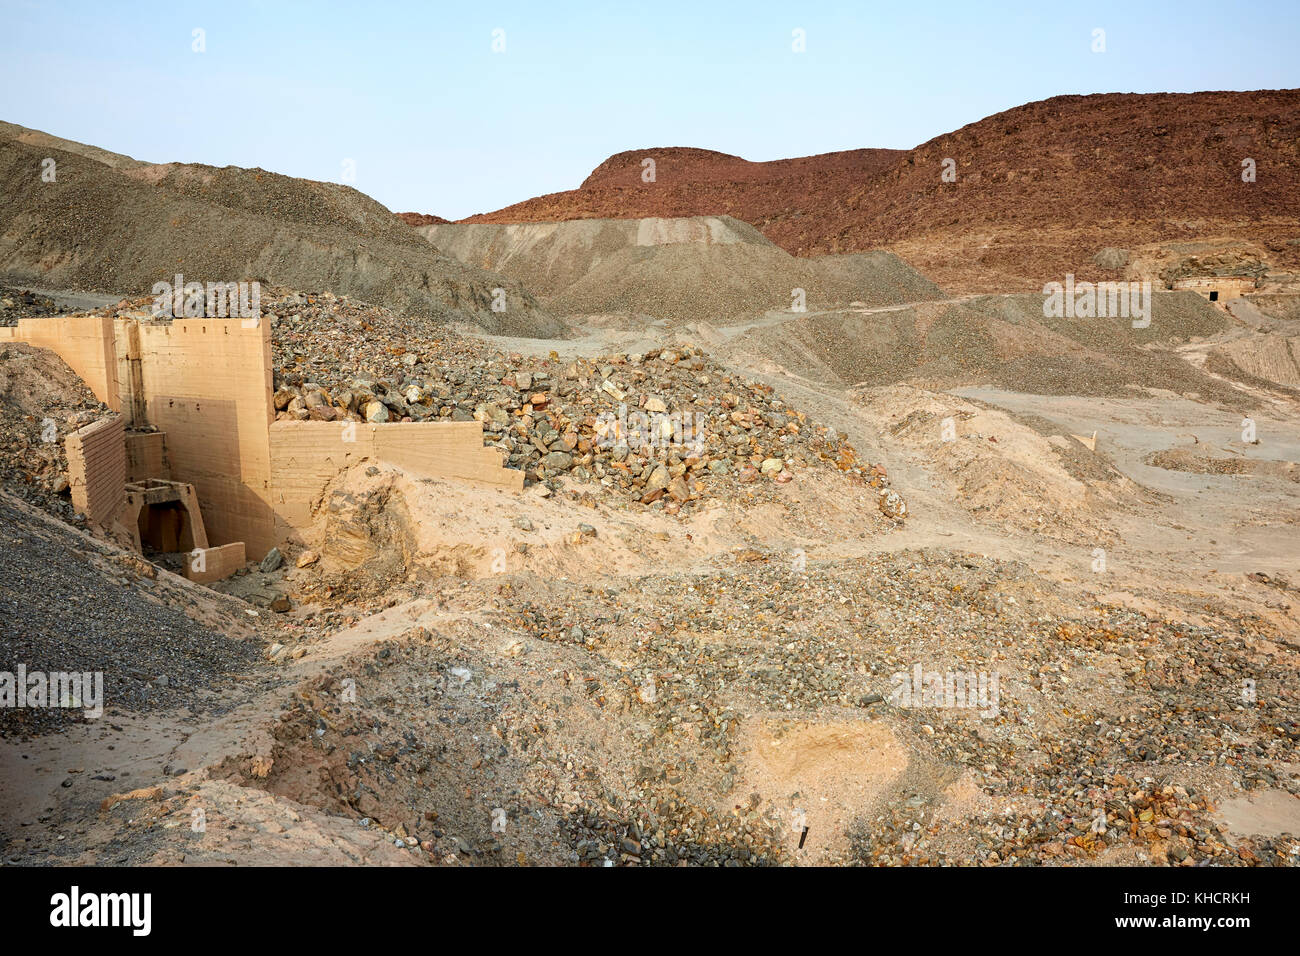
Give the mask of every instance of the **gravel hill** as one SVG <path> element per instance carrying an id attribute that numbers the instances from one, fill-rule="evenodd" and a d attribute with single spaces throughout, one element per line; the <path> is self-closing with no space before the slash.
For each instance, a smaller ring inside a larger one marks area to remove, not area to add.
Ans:
<path id="1" fill-rule="evenodd" d="M 0 137 L 0 274 L 16 282 L 138 294 L 179 272 L 196 281 L 256 280 L 296 287 L 325 288 L 445 322 L 468 322 L 494 332 L 530 336 L 555 336 L 563 329 L 518 283 L 468 266 L 436 252 L 382 206 L 348 187 L 291 178 L 263 171 L 174 164 L 113 167 L 97 160 L 93 150 L 67 151 L 52 143 Z M 56 158 L 57 181 L 42 181 L 42 159 Z M 505 289 L 505 311 L 493 311 L 494 288 Z"/>
<path id="2" fill-rule="evenodd" d="M 1231 320 L 1195 294 L 1156 292 L 1153 296 L 1151 327 L 1133 330 L 1130 319 L 1076 319 L 1043 317 L 1043 295 L 981 296 L 958 302 L 937 302 L 880 311 L 842 310 L 752 329 L 737 339 L 733 348 L 776 363 L 812 380 L 843 385 L 877 385 L 908 382 L 939 390 L 968 385 L 993 384 L 1006 389 L 1040 394 L 1137 396 L 1146 388 L 1190 392 L 1234 408 L 1246 408 L 1250 400 L 1236 389 L 1187 363 L 1167 347 L 1226 330 Z"/>
<path id="3" fill-rule="evenodd" d="M 799 259 L 773 244 L 751 225 L 726 216 L 679 219 L 588 220 L 514 225 L 466 224 L 430 225 L 418 230 L 439 249 L 471 265 L 510 275 L 535 292 L 550 309 L 561 314 L 635 314 L 676 321 L 719 321 L 791 307 L 794 288 L 803 289 L 809 309 L 858 303 L 874 306 L 940 298 L 942 291 L 893 254 L 881 252 Z"/>

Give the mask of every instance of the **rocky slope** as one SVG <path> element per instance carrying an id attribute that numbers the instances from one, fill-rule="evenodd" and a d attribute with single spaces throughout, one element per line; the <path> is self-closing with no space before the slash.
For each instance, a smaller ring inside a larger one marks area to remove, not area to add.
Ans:
<path id="1" fill-rule="evenodd" d="M 558 335 L 563 329 L 519 284 L 440 255 L 378 203 L 348 187 L 291 178 L 264 171 L 177 164 L 113 166 L 99 160 L 94 149 L 65 150 L 26 131 L 17 138 L 0 138 L 0 275 L 25 284 L 140 294 L 182 272 L 193 282 L 255 280 L 299 287 L 322 287 L 446 322 L 469 322 L 494 332 L 544 336 Z M 45 158 L 55 159 L 56 180 L 46 182 L 41 175 Z M 504 289 L 505 311 L 493 310 L 496 288 Z"/>

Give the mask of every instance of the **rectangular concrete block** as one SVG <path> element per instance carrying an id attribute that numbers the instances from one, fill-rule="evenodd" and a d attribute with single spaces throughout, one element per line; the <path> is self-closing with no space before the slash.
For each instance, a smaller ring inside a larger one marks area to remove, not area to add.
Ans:
<path id="1" fill-rule="evenodd" d="M 65 444 L 69 467 L 69 482 L 73 506 L 93 525 L 102 528 L 109 527 L 126 502 L 126 457 L 124 423 L 121 417 L 115 415 L 86 426 L 67 436 Z"/>
<path id="2" fill-rule="evenodd" d="M 244 542 L 234 542 L 228 544 L 210 548 L 198 549 L 187 556 L 186 569 L 186 577 L 197 583 L 209 583 L 227 578 L 243 567 L 246 563 Z"/>

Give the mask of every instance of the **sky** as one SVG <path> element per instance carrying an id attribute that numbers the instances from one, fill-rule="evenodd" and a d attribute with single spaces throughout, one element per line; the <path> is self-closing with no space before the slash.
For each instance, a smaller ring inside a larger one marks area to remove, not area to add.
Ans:
<path id="1" fill-rule="evenodd" d="M 575 3 L 409 2 L 48 2 L 0 0 L 0 119 L 142 159 L 258 167 L 292 176 L 349 183 L 392 209 L 459 218 L 579 184 L 595 166 L 616 151 L 689 145 L 765 160 L 862 147 L 908 148 L 1002 110 L 1055 95 L 1106 92 L 1178 92 L 1300 87 L 1300 2 L 1296 0 L 1032 3 L 908 2 L 716 2 Z"/>

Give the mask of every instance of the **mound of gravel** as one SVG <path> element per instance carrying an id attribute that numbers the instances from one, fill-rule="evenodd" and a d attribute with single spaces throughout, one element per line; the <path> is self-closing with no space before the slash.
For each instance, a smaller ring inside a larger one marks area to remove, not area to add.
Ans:
<path id="1" fill-rule="evenodd" d="M 179 609 L 186 598 L 144 561 L 78 536 L 71 530 L 34 516 L 0 493 L 0 612 L 6 624 L 0 630 L 0 671 L 16 673 L 20 663 L 29 672 L 102 672 L 105 710 L 145 710 L 181 706 L 204 710 L 205 692 L 221 686 L 229 672 L 251 668 L 259 658 L 260 642 L 233 639 L 195 622 Z M 0 708 L 0 736 L 43 733 L 84 717 L 81 710 L 54 708 L 5 708 Z"/>
<path id="2" fill-rule="evenodd" d="M 1204 373 L 1162 346 L 1187 342 L 1193 337 L 1214 335 L 1230 327 L 1230 320 L 1194 293 L 1154 292 L 1150 328 L 1133 329 L 1129 319 L 1044 318 L 1042 295 L 982 296 L 958 303 L 936 303 L 872 314 L 849 310 L 750 330 L 739 339 L 737 348 L 780 364 L 805 377 L 845 385 L 875 386 L 905 382 L 936 390 L 968 385 L 992 384 L 1010 390 L 1040 394 L 1094 396 L 1142 395 L 1147 388 L 1199 393 L 1202 398 L 1236 408 L 1247 401 L 1240 392 Z"/>
<path id="3" fill-rule="evenodd" d="M 255 281 L 298 288 L 324 288 L 444 322 L 467 322 L 500 334 L 546 337 L 562 334 L 564 328 L 518 283 L 443 256 L 379 204 L 350 188 L 281 176 L 260 170 L 174 165 L 115 168 L 77 153 L 0 137 L 0 274 L 21 283 L 142 294 L 179 272 L 192 281 Z M 49 183 L 40 178 L 43 158 L 57 159 L 57 180 Z M 503 300 L 504 312 L 492 307 Z"/>
<path id="4" fill-rule="evenodd" d="M 75 518 L 69 495 L 65 438 L 75 430 L 110 414 L 108 407 L 99 402 L 81 379 L 54 352 L 20 343 L 0 344 L 0 481 L 6 490 L 69 522 Z"/>
<path id="5" fill-rule="evenodd" d="M 720 321 L 791 308 L 795 289 L 804 289 L 807 309 L 813 310 L 859 302 L 873 307 L 941 298 L 941 289 L 892 254 L 880 252 L 798 259 L 771 243 L 750 225 L 725 216 L 670 219 L 588 220 L 510 225 L 434 225 L 417 230 L 439 248 L 469 264 L 489 268 L 516 279 L 538 294 L 551 310 L 566 314 L 630 313 L 677 321 Z"/>

